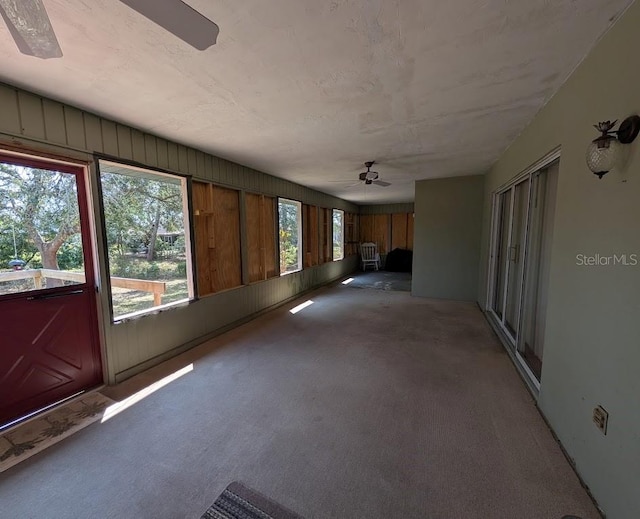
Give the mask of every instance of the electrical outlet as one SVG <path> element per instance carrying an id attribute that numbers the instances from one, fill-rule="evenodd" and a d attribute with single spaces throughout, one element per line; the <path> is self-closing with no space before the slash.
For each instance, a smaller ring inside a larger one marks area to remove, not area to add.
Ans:
<path id="1" fill-rule="evenodd" d="M 593 420 L 596 425 L 602 432 L 602 433 L 606 435 L 608 422 L 608 412 L 600 405 L 593 409 Z"/>

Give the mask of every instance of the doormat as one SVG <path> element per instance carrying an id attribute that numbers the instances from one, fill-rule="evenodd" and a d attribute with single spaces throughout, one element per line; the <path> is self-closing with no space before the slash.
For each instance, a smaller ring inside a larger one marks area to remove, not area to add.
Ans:
<path id="1" fill-rule="evenodd" d="M 303 519 L 302 517 L 286 509 L 255 491 L 250 489 L 238 482 L 232 482 L 222 493 L 216 500 L 212 506 L 201 516 L 201 519 Z"/>
<path id="2" fill-rule="evenodd" d="M 105 409 L 116 402 L 99 393 L 95 392 L 80 397 L 53 409 L 0 435 L 0 473 L 93 423 L 101 418 Z"/>

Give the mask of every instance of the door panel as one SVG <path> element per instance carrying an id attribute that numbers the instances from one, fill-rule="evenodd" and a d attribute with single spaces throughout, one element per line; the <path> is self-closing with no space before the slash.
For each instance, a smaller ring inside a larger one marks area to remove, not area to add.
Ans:
<path id="1" fill-rule="evenodd" d="M 540 380 L 543 359 L 545 322 L 550 258 L 550 254 L 557 183 L 558 163 L 554 163 L 550 167 L 535 174 L 532 180 L 532 198 L 530 215 L 531 221 L 529 231 L 528 249 L 522 331 L 521 338 L 518 345 L 518 351 L 538 380 Z"/>
<path id="2" fill-rule="evenodd" d="M 504 307 L 505 289 L 506 284 L 505 279 L 507 275 L 508 263 L 508 235 L 510 223 L 511 201 L 511 189 L 499 195 L 498 202 L 498 233 L 496 239 L 496 254 L 495 258 L 496 266 L 494 284 L 493 303 L 492 307 L 497 316 L 502 320 Z"/>
<path id="3" fill-rule="evenodd" d="M 93 292 L 84 288 L 58 293 L 52 298 L 23 298 L 0 301 L 0 313 L 3 323 L 3 329 L 8 329 L 3 338 L 0 378 L 0 393 L 4 396 L 0 411 L 0 424 L 65 398 L 100 382 L 100 364 L 96 360 L 92 343 L 95 339 L 93 331 L 95 316 L 91 310 L 91 303 L 94 297 Z"/>
<path id="4" fill-rule="evenodd" d="M 511 237 L 509 244 L 508 259 L 510 263 L 505 312 L 505 323 L 514 338 L 518 332 L 522 283 L 523 275 L 528 204 L 530 182 L 528 178 L 515 186 L 514 205 L 512 214 Z"/>
<path id="5" fill-rule="evenodd" d="M 85 185 L 83 168 L 26 159 L 0 156 L 0 185 L 11 196 L 0 197 L 0 223 L 5 239 L 0 244 L 0 425 L 19 418 L 100 383 L 102 375 L 98 338 L 95 287 Z M 7 234 L 11 237 L 8 248 L 11 259 L 7 258 Z"/>

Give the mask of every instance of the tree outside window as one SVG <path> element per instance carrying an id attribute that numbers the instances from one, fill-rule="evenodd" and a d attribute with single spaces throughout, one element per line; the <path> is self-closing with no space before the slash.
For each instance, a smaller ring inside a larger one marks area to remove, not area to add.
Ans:
<path id="1" fill-rule="evenodd" d="M 51 288 L 83 281 L 84 273 L 84 262 L 80 226 L 76 180 L 73 174 L 1 162 L 0 167 L 0 272 L 15 270 L 29 270 L 68 271 L 77 275 L 78 279 L 74 282 L 50 276 L 44 278 L 41 286 L 34 286 L 32 279 L 0 283 L 0 294 L 12 293 L 41 288 Z"/>
<path id="2" fill-rule="evenodd" d="M 111 295 L 114 319 L 120 318 L 124 315 L 153 309 L 158 303 L 165 304 L 189 299 L 192 295 L 192 287 L 189 278 L 191 257 L 187 246 L 188 218 L 185 212 L 186 180 L 180 177 L 126 166 L 100 160 L 100 176 L 112 290 Z M 134 284 L 139 289 L 120 286 L 113 282 L 114 277 L 136 280 Z M 161 297 L 154 296 L 153 290 L 160 291 Z M 149 281 L 146 292 L 144 281 Z"/>
<path id="3" fill-rule="evenodd" d="M 279 229 L 279 245 L 280 271 L 281 275 L 301 270 L 302 264 L 301 212 L 301 203 L 296 201 L 285 199 L 278 199 Z"/>
<path id="4" fill-rule="evenodd" d="M 332 233 L 333 237 L 333 261 L 344 259 L 344 211 L 335 209 L 333 211 L 333 229 Z"/>

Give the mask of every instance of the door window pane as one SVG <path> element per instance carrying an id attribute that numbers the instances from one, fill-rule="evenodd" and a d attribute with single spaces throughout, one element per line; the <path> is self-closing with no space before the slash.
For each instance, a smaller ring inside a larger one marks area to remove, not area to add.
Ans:
<path id="1" fill-rule="evenodd" d="M 85 283 L 84 251 L 80 231 L 80 219 L 76 176 L 70 173 L 0 162 L 0 295 Z"/>
<path id="2" fill-rule="evenodd" d="M 186 179 L 180 177 L 100 160 L 100 175 L 111 284 L 111 299 L 114 320 L 153 310 L 162 305 L 188 300 L 193 297 L 188 216 L 186 209 Z"/>

